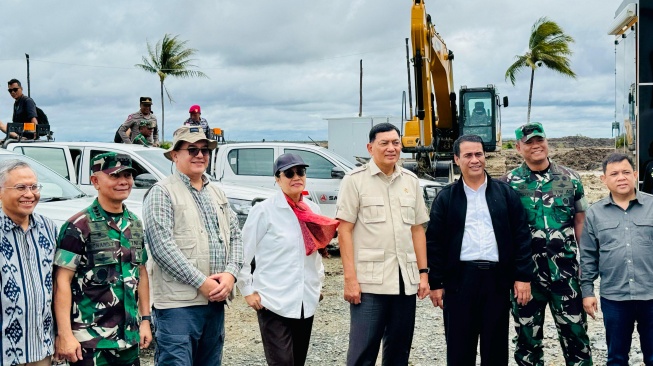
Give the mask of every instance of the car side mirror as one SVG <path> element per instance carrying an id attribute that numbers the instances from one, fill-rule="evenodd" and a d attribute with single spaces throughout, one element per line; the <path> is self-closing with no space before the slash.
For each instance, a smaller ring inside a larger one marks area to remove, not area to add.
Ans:
<path id="1" fill-rule="evenodd" d="M 153 186 L 153 185 L 157 183 L 157 179 L 156 178 L 153 174 L 149 173 L 144 173 L 139 175 L 134 178 L 134 186 L 137 188 L 149 188 Z"/>
<path id="2" fill-rule="evenodd" d="M 345 174 L 346 174 L 343 168 L 339 167 L 340 166 L 336 166 L 332 168 L 331 173 L 331 177 L 336 179 L 340 179 L 344 178 Z"/>

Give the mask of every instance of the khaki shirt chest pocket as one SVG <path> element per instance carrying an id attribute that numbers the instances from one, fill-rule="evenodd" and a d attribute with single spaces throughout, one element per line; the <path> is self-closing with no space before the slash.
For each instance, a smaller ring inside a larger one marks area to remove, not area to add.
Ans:
<path id="1" fill-rule="evenodd" d="M 362 218 L 365 223 L 371 223 L 386 222 L 386 215 L 385 206 L 383 198 L 379 196 L 375 197 L 368 197 L 362 197 L 361 203 L 362 213 Z"/>
<path id="2" fill-rule="evenodd" d="M 372 284 L 382 284 L 384 271 L 384 249 L 360 249 L 358 252 L 357 269 L 357 278 L 359 283 Z"/>
<path id="3" fill-rule="evenodd" d="M 413 198 L 409 198 L 400 198 L 401 212 L 402 218 L 405 223 L 411 225 L 415 225 L 415 208 L 416 200 Z"/>

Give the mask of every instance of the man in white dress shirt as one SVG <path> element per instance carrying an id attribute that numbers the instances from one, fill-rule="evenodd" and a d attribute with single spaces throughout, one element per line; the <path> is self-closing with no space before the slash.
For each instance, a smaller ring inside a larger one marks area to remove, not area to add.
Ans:
<path id="1" fill-rule="evenodd" d="M 461 179 L 443 189 L 438 196 L 431 209 L 429 225 L 426 233 L 428 264 L 430 268 L 429 281 L 433 305 L 444 309 L 444 321 L 447 346 L 447 364 L 452 365 L 475 365 L 477 345 L 480 337 L 481 365 L 508 365 L 508 334 L 510 301 L 509 294 L 512 287 L 519 304 L 526 304 L 530 299 L 530 284 L 534 271 L 530 247 L 530 233 L 525 212 L 516 192 L 508 184 L 492 179 L 485 171 L 485 159 L 482 139 L 475 135 L 463 135 L 454 142 L 454 160 L 461 170 Z"/>

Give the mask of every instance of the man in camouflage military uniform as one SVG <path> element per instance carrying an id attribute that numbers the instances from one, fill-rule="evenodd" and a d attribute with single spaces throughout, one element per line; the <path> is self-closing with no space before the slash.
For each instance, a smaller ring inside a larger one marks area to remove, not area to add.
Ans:
<path id="1" fill-rule="evenodd" d="M 519 305 L 513 300 L 513 316 L 516 323 L 516 342 L 515 359 L 518 365 L 544 365 L 542 339 L 546 305 L 548 304 L 555 320 L 562 349 L 567 365 L 592 365 L 587 329 L 586 314 L 583 308 L 579 282 L 578 246 L 575 237 L 580 237 L 587 207 L 582 184 L 579 175 L 571 169 L 558 165 L 548 158 L 548 145 L 543 127 L 539 122 L 524 124 L 516 130 L 517 150 L 524 159 L 524 163 L 501 178 L 517 191 L 526 210 L 531 231 L 533 259 L 536 265 L 536 279 L 532 283 L 532 300 L 525 305 Z"/>
<path id="2" fill-rule="evenodd" d="M 134 144 L 140 144 L 144 146 L 152 146 L 152 143 L 148 140 L 152 134 L 152 133 L 155 128 L 154 124 L 147 120 L 142 120 L 139 124 L 139 132 L 134 138 L 132 142 Z"/>
<path id="3" fill-rule="evenodd" d="M 135 136 L 139 128 L 139 125 L 142 120 L 148 120 L 154 127 L 154 132 L 147 140 L 154 146 L 159 146 L 157 120 L 151 110 L 152 100 L 150 97 L 140 97 L 140 110 L 129 115 L 125 122 L 120 126 L 117 132 L 118 136 L 113 140 L 116 142 L 120 142 L 128 144 L 132 144 L 132 140 L 128 134 L 127 136 L 127 131 L 130 130 L 130 135 Z"/>
<path id="4" fill-rule="evenodd" d="M 147 258 L 144 242 L 142 222 L 122 204 L 129 194 L 133 185 L 131 158 L 113 153 L 104 153 L 93 158 L 91 180 L 98 192 L 98 196 L 91 206 L 70 218 L 60 231 L 54 263 L 56 267 L 54 307 L 58 332 L 56 339 L 56 358 L 69 360 L 74 366 L 99 365 L 139 365 L 139 347 L 144 348 L 148 346 L 152 338 L 150 327 L 149 283 L 145 265 Z"/>

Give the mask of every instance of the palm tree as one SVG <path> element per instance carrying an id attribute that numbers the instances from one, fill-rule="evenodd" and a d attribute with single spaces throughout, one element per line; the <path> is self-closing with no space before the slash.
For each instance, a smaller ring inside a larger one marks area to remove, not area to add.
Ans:
<path id="1" fill-rule="evenodd" d="M 527 123 L 530 119 L 533 85 L 535 69 L 543 65 L 565 76 L 575 78 L 576 74 L 571 70 L 569 57 L 573 53 L 570 48 L 569 44 L 575 42 L 572 37 L 564 33 L 563 29 L 555 22 L 543 17 L 536 21 L 532 27 L 531 32 L 528 51 L 523 55 L 519 55 L 515 56 L 516 60 L 507 70 L 505 74 L 505 80 L 509 79 L 514 87 L 516 74 L 526 67 L 531 67 L 531 77 L 528 104 L 528 108 Z"/>
<path id="2" fill-rule="evenodd" d="M 188 70 L 192 67 L 198 67 L 190 63 L 194 61 L 191 57 L 198 51 L 196 49 L 184 47 L 188 41 L 182 41 L 178 39 L 178 35 L 173 37 L 169 34 L 165 34 L 162 40 L 158 41 L 153 48 L 149 42 L 147 42 L 148 57 L 142 56 L 143 63 L 134 65 L 150 73 L 158 74 L 160 80 L 162 109 L 161 128 L 162 136 L 160 141 L 165 141 L 164 126 L 164 88 L 169 100 L 172 104 L 173 100 L 164 84 L 166 77 L 170 76 L 183 78 L 198 77 L 209 78 L 203 72 L 195 70 Z"/>

